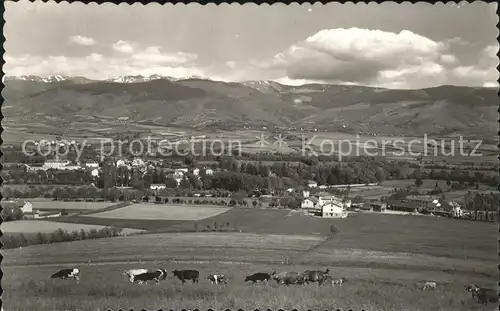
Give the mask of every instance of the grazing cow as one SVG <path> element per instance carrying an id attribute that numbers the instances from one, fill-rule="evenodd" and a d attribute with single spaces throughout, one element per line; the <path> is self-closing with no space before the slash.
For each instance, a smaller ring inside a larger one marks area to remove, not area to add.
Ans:
<path id="1" fill-rule="evenodd" d="M 73 278 L 78 282 L 79 282 L 80 270 L 77 268 L 73 268 L 71 269 L 63 269 L 57 272 L 50 276 L 50 278 L 55 279 L 55 278 L 66 279 Z"/>
<path id="2" fill-rule="evenodd" d="M 255 273 L 245 278 L 245 282 L 250 281 L 254 284 L 255 283 L 261 281 L 265 281 L 266 283 L 271 279 L 271 275 L 269 273 L 265 273 L 259 272 L 260 273 Z"/>
<path id="3" fill-rule="evenodd" d="M 174 276 L 175 276 L 184 283 L 187 281 L 185 280 L 192 280 L 192 283 L 198 283 L 199 281 L 199 271 L 195 270 L 173 270 L 172 272 Z"/>
<path id="4" fill-rule="evenodd" d="M 283 272 L 277 273 L 273 271 L 271 275 L 274 280 L 276 280 L 278 284 L 284 284 L 288 286 L 292 284 L 303 284 L 305 283 L 307 279 L 307 275 L 301 273 L 295 272 Z"/>
<path id="5" fill-rule="evenodd" d="M 473 284 L 472 284 L 468 286 L 467 285 L 466 290 L 472 293 L 472 298 L 475 298 L 479 303 L 487 305 L 489 301 L 490 302 L 498 302 L 499 300 L 498 293 L 496 290 L 485 288 L 478 287 L 477 285 Z"/>
<path id="6" fill-rule="evenodd" d="M 304 271 L 302 274 L 306 276 L 305 283 L 313 282 L 314 283 L 315 282 L 319 284 L 321 281 L 323 279 L 328 275 L 330 270 L 327 268 L 325 271 L 311 270 Z"/>
<path id="7" fill-rule="evenodd" d="M 423 289 L 423 290 L 427 290 L 431 289 L 435 290 L 437 285 L 436 282 L 432 281 L 427 281 L 429 282 L 425 282 Z"/>
<path id="8" fill-rule="evenodd" d="M 332 286 L 337 285 L 343 286 L 342 285 L 343 283 L 347 282 L 347 278 L 343 277 L 339 279 L 333 279 L 333 277 L 329 275 L 325 275 L 324 277 L 319 280 L 319 285 L 321 285 L 325 283 L 330 283 Z"/>
<path id="9" fill-rule="evenodd" d="M 134 281 L 134 276 L 141 274 L 143 274 L 149 272 L 147 269 L 132 269 L 128 270 L 125 270 L 122 274 L 128 276 L 130 282 L 133 283 Z"/>
<path id="10" fill-rule="evenodd" d="M 133 276 L 133 282 L 137 282 L 140 284 L 147 284 L 148 281 L 154 280 L 158 286 L 159 284 L 159 280 L 163 280 L 166 279 L 167 273 L 167 271 L 163 269 L 157 269 L 156 271 L 139 274 Z"/>
<path id="11" fill-rule="evenodd" d="M 207 276 L 207 279 L 211 281 L 212 284 L 217 284 L 221 283 L 222 284 L 226 284 L 228 283 L 227 279 L 224 275 L 220 274 L 211 274 Z"/>

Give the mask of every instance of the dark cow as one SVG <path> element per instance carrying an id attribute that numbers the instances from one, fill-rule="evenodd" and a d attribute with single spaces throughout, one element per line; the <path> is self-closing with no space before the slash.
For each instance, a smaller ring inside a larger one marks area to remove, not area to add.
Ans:
<path id="1" fill-rule="evenodd" d="M 207 276 L 207 279 L 211 281 L 212 284 L 217 284 L 221 283 L 222 284 L 226 284 L 228 283 L 227 279 L 224 275 L 220 274 L 211 274 Z"/>
<path id="2" fill-rule="evenodd" d="M 472 293 L 472 298 L 474 298 L 480 303 L 486 305 L 490 302 L 497 302 L 499 301 L 498 292 L 495 290 L 487 288 L 483 288 L 479 287 L 476 285 L 470 285 L 466 287 L 466 290 Z"/>
<path id="3" fill-rule="evenodd" d="M 192 280 L 192 283 L 198 283 L 199 281 L 199 271 L 195 270 L 173 270 L 172 272 L 174 276 L 175 276 L 184 283 L 187 281 L 185 280 Z"/>
<path id="4" fill-rule="evenodd" d="M 158 286 L 160 280 L 165 280 L 167 276 L 167 271 L 163 269 L 157 269 L 156 271 L 143 273 L 141 274 L 136 275 L 132 276 L 133 282 L 137 282 L 140 284 L 147 284 L 148 281 L 155 281 Z"/>
<path id="5" fill-rule="evenodd" d="M 79 282 L 80 270 L 77 268 L 73 268 L 71 269 L 63 269 L 57 272 L 50 276 L 50 278 L 54 279 L 57 278 L 64 279 L 68 279 L 72 278 Z"/>
<path id="6" fill-rule="evenodd" d="M 313 270 L 308 270 L 303 272 L 302 274 L 306 276 L 305 284 L 306 283 L 310 283 L 308 282 L 317 283 L 322 283 L 322 280 L 329 274 L 329 270 L 328 267 L 325 271 Z"/>
<path id="7" fill-rule="evenodd" d="M 304 273 L 292 272 L 282 272 L 278 273 L 274 272 L 271 275 L 273 279 L 277 281 L 278 284 L 284 284 L 288 286 L 288 285 L 295 284 L 303 284 L 307 282 L 307 275 L 303 274 Z"/>
<path id="8" fill-rule="evenodd" d="M 254 284 L 255 283 L 260 281 L 264 281 L 267 282 L 271 279 L 271 275 L 268 273 L 258 272 L 260 273 L 255 273 L 245 278 L 245 282 L 250 281 Z"/>

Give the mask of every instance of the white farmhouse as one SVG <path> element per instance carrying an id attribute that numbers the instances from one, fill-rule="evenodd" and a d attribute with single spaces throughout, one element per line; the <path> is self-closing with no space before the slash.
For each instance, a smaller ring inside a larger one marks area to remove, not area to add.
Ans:
<path id="1" fill-rule="evenodd" d="M 145 165 L 145 162 L 141 159 L 139 158 L 135 158 L 132 162 L 132 166 L 135 167 L 141 167 Z"/>
<path id="2" fill-rule="evenodd" d="M 150 187 L 151 190 L 159 190 L 166 189 L 166 185 L 164 184 L 151 184 Z"/>
<path id="3" fill-rule="evenodd" d="M 316 188 L 318 186 L 317 182 L 311 180 L 307 182 L 309 183 L 307 184 L 309 188 Z"/>
<path id="4" fill-rule="evenodd" d="M 21 206 L 21 210 L 22 210 L 24 214 L 33 213 L 33 207 L 31 202 L 29 201 L 24 201 L 24 203 L 22 207 Z"/>
<path id="5" fill-rule="evenodd" d="M 48 169 L 60 169 L 66 166 L 71 162 L 67 160 L 64 161 L 46 161 L 43 166 Z"/>
<path id="6" fill-rule="evenodd" d="M 213 175 L 214 172 L 213 169 L 209 168 L 205 168 L 205 174 L 208 175 Z"/>
<path id="7" fill-rule="evenodd" d="M 85 165 L 85 167 L 90 168 L 99 168 L 99 163 L 97 162 L 86 162 Z"/>
<path id="8" fill-rule="evenodd" d="M 322 216 L 328 218 L 343 218 L 347 217 L 347 212 L 345 212 L 343 206 L 342 202 L 338 201 L 331 201 L 326 204 L 322 206 Z"/>
<path id="9" fill-rule="evenodd" d="M 301 208 L 304 209 L 317 209 L 318 205 L 318 199 L 315 197 L 309 197 L 305 199 L 304 199 L 302 203 L 301 204 Z"/>

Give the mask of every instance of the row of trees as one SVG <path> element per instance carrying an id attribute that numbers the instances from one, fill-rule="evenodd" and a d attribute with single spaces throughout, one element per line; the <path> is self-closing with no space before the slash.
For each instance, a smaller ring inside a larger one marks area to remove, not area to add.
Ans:
<path id="1" fill-rule="evenodd" d="M 31 184 L 36 185 L 40 184 L 47 185 L 55 184 L 76 185 L 89 184 L 95 181 L 95 178 L 92 176 L 90 171 L 76 170 L 78 171 L 60 170 L 50 169 L 45 171 L 43 170 L 39 170 L 35 171 L 29 170 L 24 166 L 18 166 L 16 167 L 12 167 L 5 171 L 2 176 L 5 183 L 10 184 Z"/>
<path id="2" fill-rule="evenodd" d="M 4 207 L 1 212 L 1 216 L 4 222 L 5 221 L 10 221 L 21 220 L 24 218 L 24 214 L 21 208 L 17 207 Z"/>
<path id="3" fill-rule="evenodd" d="M 488 193 L 473 192 L 469 191 L 465 196 L 465 208 L 469 210 L 488 211 L 497 211 L 499 204 L 500 197 L 499 193 L 492 192 Z"/>
<path id="4" fill-rule="evenodd" d="M 114 237 L 122 235 L 123 228 L 105 227 L 99 230 L 93 229 L 87 232 L 82 229 L 79 231 L 76 230 L 69 232 L 60 228 L 50 233 L 43 233 L 39 232 L 35 234 L 13 234 L 7 233 L 2 236 L 2 241 L 4 248 L 8 249 L 40 244 L 47 244 L 71 241 Z"/>

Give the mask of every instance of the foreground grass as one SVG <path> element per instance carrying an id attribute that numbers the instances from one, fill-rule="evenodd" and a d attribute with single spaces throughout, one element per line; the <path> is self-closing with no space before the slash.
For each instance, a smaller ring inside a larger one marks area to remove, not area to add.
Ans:
<path id="1" fill-rule="evenodd" d="M 497 277 L 497 226 L 493 224 L 426 217 L 362 214 L 352 215 L 345 219 L 329 220 L 305 217 L 297 213 L 269 213 L 265 219 L 256 209 L 248 219 L 240 219 L 244 233 L 164 233 L 26 247 L 21 249 L 5 250 L 2 265 L 4 276 L 3 283 L 5 307 L 9 310 L 21 310 L 130 309 L 209 309 L 269 309 L 356 310 L 493 310 L 493 306 L 483 307 L 473 301 L 463 286 L 472 283 L 495 288 Z M 256 272 L 285 271 L 302 271 L 308 269 L 325 269 L 329 268 L 334 276 L 346 276 L 350 281 L 341 287 L 281 287 L 274 283 L 269 286 L 243 284 L 244 276 Z M 199 269 L 203 275 L 200 284 L 181 285 L 179 281 L 171 278 L 160 285 L 140 286 L 128 283 L 121 274 L 122 269 L 138 267 L 176 269 Z M 63 266 L 78 266 L 82 271 L 82 282 L 77 285 L 69 281 L 47 280 L 48 276 Z M 211 285 L 205 278 L 208 273 L 225 273 L 231 280 L 231 286 L 219 287 Z M 434 292 L 420 291 L 424 281 L 438 281 L 438 289 Z M 327 239 L 321 233 L 327 231 L 332 223 L 340 230 L 333 238 Z M 234 209 L 214 217 L 235 217 L 245 210 Z M 292 266 L 281 264 L 284 258 L 291 258 Z M 304 230 L 318 235 L 296 235 Z M 139 260 L 151 262 L 140 265 Z M 262 234 L 247 233 L 251 230 Z"/>
<path id="2" fill-rule="evenodd" d="M 314 267 L 256 265 L 228 265 L 206 264 L 207 265 L 159 263 L 155 265 L 120 265 L 86 266 L 80 267 L 83 276 L 79 285 L 70 280 L 47 280 L 48 276 L 57 269 L 44 267 L 30 269 L 6 268 L 3 285 L 5 308 L 9 310 L 74 310 L 78 309 L 91 310 L 112 308 L 156 310 L 160 308 L 177 310 L 186 309 L 209 309 L 222 310 L 226 309 L 263 310 L 267 309 L 332 310 L 341 309 L 368 310 L 490 310 L 494 307 L 484 308 L 471 299 L 470 294 L 464 291 L 463 284 L 470 280 L 457 275 L 449 279 L 445 274 L 421 273 L 418 276 L 404 273 L 394 274 L 389 270 L 368 270 L 331 269 L 334 276 L 345 276 L 350 280 L 341 287 L 311 285 L 286 287 L 273 281 L 267 287 L 263 284 L 247 284 L 243 282 L 245 275 L 258 271 L 284 270 L 291 271 L 302 271 L 307 268 L 320 268 Z M 182 284 L 171 276 L 158 286 L 151 284 L 143 286 L 131 284 L 121 274 L 122 269 L 139 267 L 149 268 L 160 267 L 169 269 L 192 268 L 201 270 L 201 279 L 199 284 Z M 205 278 L 208 273 L 224 273 L 230 278 L 230 284 L 217 286 L 210 284 Z M 438 280 L 438 289 L 432 292 L 422 291 L 421 287 L 426 279 Z M 474 279 L 478 284 L 493 285 L 495 280 Z"/>

